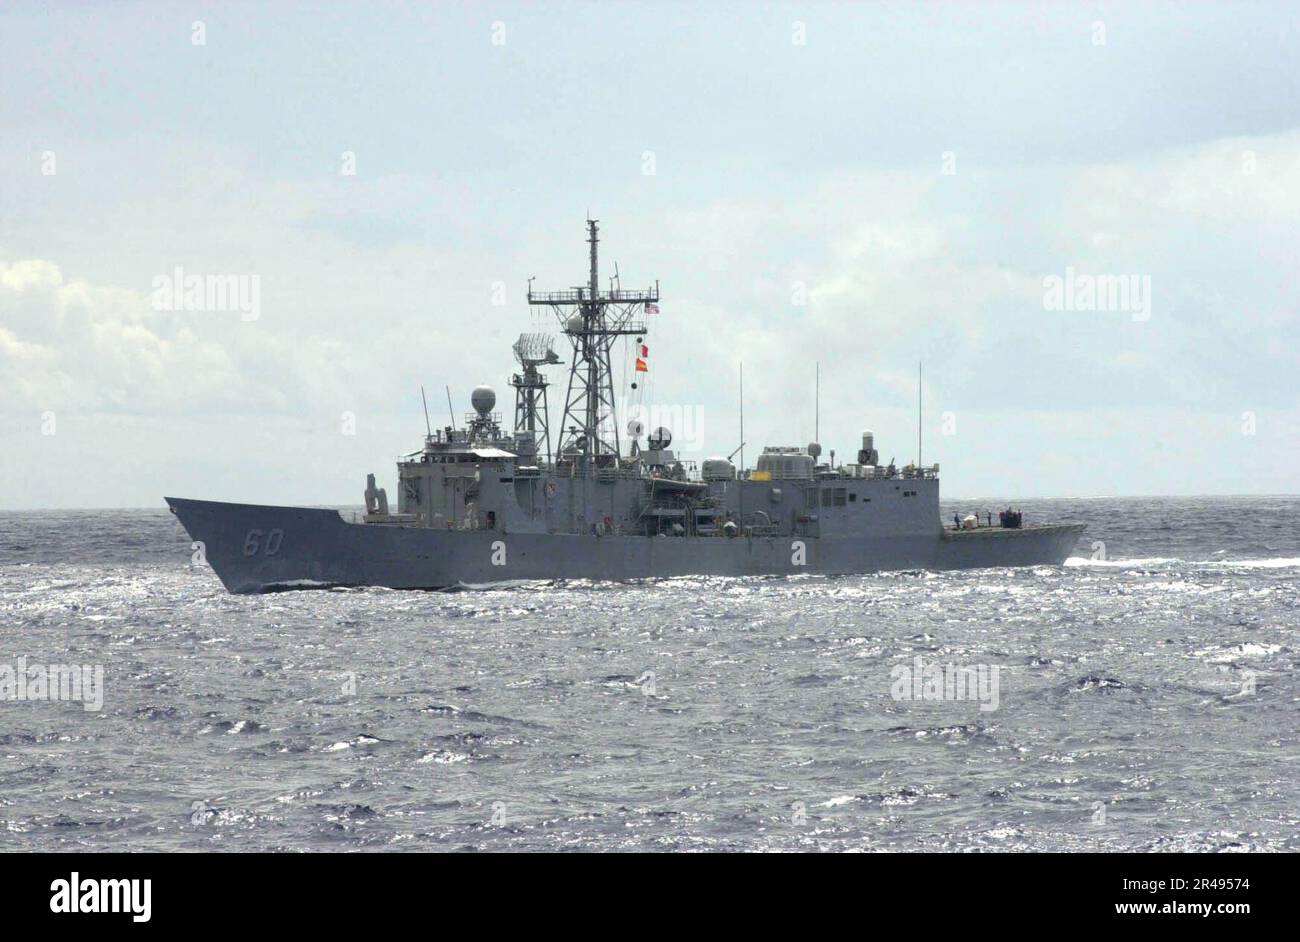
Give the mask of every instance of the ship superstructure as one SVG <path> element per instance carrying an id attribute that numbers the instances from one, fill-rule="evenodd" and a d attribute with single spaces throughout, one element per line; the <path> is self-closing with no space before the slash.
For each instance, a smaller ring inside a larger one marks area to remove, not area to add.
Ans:
<path id="1" fill-rule="evenodd" d="M 939 519 L 939 466 L 881 464 L 872 432 L 864 432 L 853 462 L 821 461 L 821 445 L 765 447 L 751 470 L 722 457 L 707 458 L 698 469 L 675 456 L 667 427 L 648 432 L 631 422 L 625 448 L 616 410 L 612 352 L 620 340 L 633 342 L 641 355 L 648 330 L 646 314 L 659 310 L 660 286 L 627 291 L 613 278 L 608 289 L 599 288 L 597 221 L 588 219 L 589 267 L 586 284 L 563 291 L 528 291 L 529 305 L 551 309 L 570 350 L 568 378 L 560 427 L 552 429 L 545 368 L 561 365 L 551 336 L 524 333 L 512 347 L 520 369 L 508 381 L 515 391 L 513 422 L 504 425 L 492 387 L 478 386 L 462 423 L 428 431 L 422 449 L 399 459 L 395 511 L 372 474 L 367 477 L 365 514 L 353 522 L 332 511 L 167 498 L 169 503 L 229 590 L 252 591 L 314 585 L 381 585 L 399 588 L 438 588 L 514 579 L 622 579 L 695 574 L 846 573 L 905 568 L 945 568 L 1061 563 L 1074 545 L 1082 526 L 973 527 L 968 520 L 949 530 Z"/>

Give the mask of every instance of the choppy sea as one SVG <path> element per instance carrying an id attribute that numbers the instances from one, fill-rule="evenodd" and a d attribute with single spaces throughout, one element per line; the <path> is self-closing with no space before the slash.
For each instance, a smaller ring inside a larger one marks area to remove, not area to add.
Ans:
<path id="1" fill-rule="evenodd" d="M 0 798 L 0 850 L 865 850 L 1300 850 L 1300 497 L 1023 501 L 1027 519 L 1086 522 L 1075 556 L 1063 567 L 834 577 L 674 579 L 630 584 L 552 583 L 439 593 L 364 589 L 230 596 L 207 567 L 191 565 L 189 539 L 167 510 L 0 512 Z M 89 668 L 78 700 L 41 697 L 30 672 L 56 664 Z M 999 508 L 1002 500 L 946 502 L 943 514 Z M 933 681 L 950 664 L 955 675 L 985 680 L 949 686 Z M 18 700 L 20 658 L 28 683 Z"/>

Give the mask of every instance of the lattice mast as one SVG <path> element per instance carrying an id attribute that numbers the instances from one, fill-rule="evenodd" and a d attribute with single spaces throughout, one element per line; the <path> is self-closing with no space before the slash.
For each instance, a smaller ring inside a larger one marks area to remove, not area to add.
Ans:
<path id="1" fill-rule="evenodd" d="M 637 317 L 647 304 L 659 302 L 659 283 L 645 290 L 599 289 L 598 252 L 598 220 L 588 219 L 589 277 L 587 285 L 563 291 L 535 292 L 530 288 L 528 298 L 530 305 L 550 305 L 573 349 L 567 394 L 559 441 L 558 458 L 571 460 L 584 469 L 616 463 L 621 456 L 621 444 L 616 416 L 610 353 L 613 344 L 621 336 L 643 336 L 646 332 L 644 320 Z"/>
<path id="2" fill-rule="evenodd" d="M 552 460 L 547 391 L 549 383 L 537 367 L 561 363 L 560 359 L 551 348 L 551 337 L 538 333 L 520 334 L 512 349 L 523 370 L 511 377 L 510 384 L 516 391 L 514 431 L 517 439 L 528 452 L 520 453 L 536 460 L 541 455 L 547 463 Z"/>

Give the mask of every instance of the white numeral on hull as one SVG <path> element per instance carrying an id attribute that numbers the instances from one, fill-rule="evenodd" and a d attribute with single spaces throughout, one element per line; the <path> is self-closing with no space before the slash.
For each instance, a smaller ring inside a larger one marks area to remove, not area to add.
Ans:
<path id="1" fill-rule="evenodd" d="M 256 555 L 260 548 L 266 556 L 275 556 L 281 547 L 284 533 L 282 528 L 274 528 L 267 533 L 265 543 L 262 543 L 263 531 L 259 529 L 248 530 L 243 548 L 243 555 L 250 557 Z"/>

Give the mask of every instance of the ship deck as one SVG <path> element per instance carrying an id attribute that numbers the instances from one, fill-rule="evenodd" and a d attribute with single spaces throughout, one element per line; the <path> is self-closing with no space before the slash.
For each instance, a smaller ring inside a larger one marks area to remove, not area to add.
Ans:
<path id="1" fill-rule="evenodd" d="M 1085 524 L 1044 524 L 1010 528 L 982 526 L 972 529 L 954 529 L 946 526 L 942 532 L 942 538 L 946 541 L 968 541 L 998 539 L 1010 539 L 1047 533 L 1056 533 L 1063 534 L 1069 532 L 1079 533 L 1085 529 Z"/>

